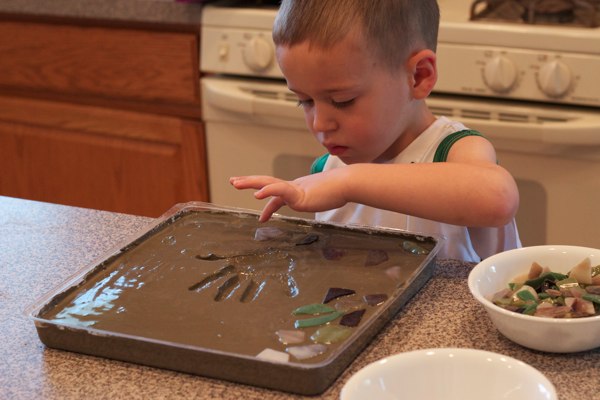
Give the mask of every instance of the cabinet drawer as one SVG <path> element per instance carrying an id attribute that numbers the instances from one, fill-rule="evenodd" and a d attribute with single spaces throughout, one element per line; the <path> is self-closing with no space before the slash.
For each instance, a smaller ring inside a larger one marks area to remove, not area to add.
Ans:
<path id="1" fill-rule="evenodd" d="M 139 29 L 109 28 L 27 22 L 0 21 L 0 90 L 35 92 L 44 95 L 58 94 L 86 98 L 114 99 L 181 105 L 199 104 L 198 34 L 191 32 L 163 32 Z"/>

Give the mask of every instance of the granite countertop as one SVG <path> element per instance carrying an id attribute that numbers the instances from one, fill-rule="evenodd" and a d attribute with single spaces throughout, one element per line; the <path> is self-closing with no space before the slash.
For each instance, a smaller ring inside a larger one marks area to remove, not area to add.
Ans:
<path id="1" fill-rule="evenodd" d="M 0 398 L 4 400 L 15 399 L 147 399 L 151 398 L 186 399 L 219 399 L 236 398 L 268 400 L 304 397 L 275 391 L 47 348 L 40 342 L 33 323 L 24 311 L 71 275 L 129 239 L 153 222 L 149 218 L 0 197 L 0 360 Z M 549 354 L 525 349 L 507 340 L 495 330 L 484 310 L 471 296 L 467 287 L 467 277 L 472 265 L 450 260 L 441 260 L 436 263 L 433 277 L 348 367 L 321 398 L 338 398 L 341 389 L 350 376 L 369 363 L 396 353 L 425 348 L 466 347 L 496 352 L 522 360 L 543 372 L 555 385 L 561 400 L 600 399 L 600 349 L 578 354 Z"/>
<path id="2" fill-rule="evenodd" d="M 130 23 L 143 23 L 200 26 L 202 5 L 198 2 L 183 2 L 160 0 L 54 0 L 50 1 L 40 0 L 0 0 L 0 14 L 6 14 L 18 17 L 20 16 L 48 18 L 70 18 Z"/>

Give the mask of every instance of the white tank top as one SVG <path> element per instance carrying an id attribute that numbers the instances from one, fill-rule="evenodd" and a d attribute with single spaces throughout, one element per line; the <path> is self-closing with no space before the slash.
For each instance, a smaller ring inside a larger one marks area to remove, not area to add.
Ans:
<path id="1" fill-rule="evenodd" d="M 443 223 L 371 207 L 355 203 L 349 203 L 340 208 L 316 214 L 316 220 L 347 224 L 353 224 L 384 227 L 400 229 L 419 234 L 441 238 L 441 248 L 438 254 L 438 258 L 457 259 L 472 262 L 477 262 L 499 252 L 515 248 L 521 247 L 517 229 L 514 219 L 504 227 L 480 228 L 471 228 Z M 434 156 L 441 142 L 450 134 L 467 129 L 463 124 L 449 120 L 444 117 L 440 117 L 393 160 L 388 163 L 414 163 L 433 162 Z M 346 166 L 338 157 L 330 155 L 324 166 L 323 171 Z"/>

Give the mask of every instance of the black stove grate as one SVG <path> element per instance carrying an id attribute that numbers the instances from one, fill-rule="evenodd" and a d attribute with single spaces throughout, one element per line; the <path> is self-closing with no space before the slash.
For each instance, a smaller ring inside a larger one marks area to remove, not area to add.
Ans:
<path id="1" fill-rule="evenodd" d="M 595 28 L 600 27 L 600 0 L 475 0 L 471 7 L 471 20 L 483 20 L 548 25 L 562 25 Z"/>

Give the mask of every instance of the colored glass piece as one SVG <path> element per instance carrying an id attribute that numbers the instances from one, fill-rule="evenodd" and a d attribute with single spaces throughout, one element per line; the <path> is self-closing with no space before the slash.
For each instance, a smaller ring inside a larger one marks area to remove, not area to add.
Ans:
<path id="1" fill-rule="evenodd" d="M 310 315 L 316 315 L 330 313 L 336 311 L 334 308 L 321 303 L 315 303 L 299 307 L 292 311 L 292 314 L 297 315 L 309 314 Z"/>
<path id="2" fill-rule="evenodd" d="M 348 338 L 352 332 L 350 328 L 342 326 L 336 325 L 330 325 L 319 328 L 311 337 L 311 338 L 315 343 L 330 344 L 342 341 Z"/>
<path id="3" fill-rule="evenodd" d="M 370 250 L 367 255 L 366 261 L 365 262 L 365 266 L 370 267 L 368 266 L 373 266 L 378 265 L 388 260 L 389 258 L 387 252 L 383 250 Z"/>
<path id="4" fill-rule="evenodd" d="M 340 325 L 346 326 L 349 327 L 354 327 L 358 326 L 366 310 L 364 309 L 360 309 L 362 310 L 357 310 L 344 315 L 340 321 Z"/>
<path id="5" fill-rule="evenodd" d="M 420 246 L 414 242 L 405 240 L 402 244 L 403 249 L 408 252 L 417 255 L 424 255 L 429 254 L 429 250 L 426 249 Z"/>
<path id="6" fill-rule="evenodd" d="M 340 260 L 345 254 L 345 250 L 341 249 L 327 247 L 322 249 L 322 253 L 324 258 L 331 261 Z"/>
<path id="7" fill-rule="evenodd" d="M 281 363 L 285 363 L 289 361 L 289 354 L 271 349 L 266 347 L 263 351 L 256 355 L 256 358 L 267 361 L 277 362 Z"/>
<path id="8" fill-rule="evenodd" d="M 401 281 L 403 276 L 403 272 L 401 267 L 399 266 L 393 266 L 385 270 L 385 274 L 393 280 L 397 281 Z"/>
<path id="9" fill-rule="evenodd" d="M 327 346 L 323 344 L 311 344 L 309 345 L 299 346 L 295 346 L 286 348 L 286 351 L 294 357 L 299 360 L 303 360 L 317 356 L 324 353 L 327 349 Z"/>
<path id="10" fill-rule="evenodd" d="M 301 343 L 305 340 L 306 336 L 306 332 L 299 330 L 279 330 L 275 332 L 281 343 L 286 345 L 289 344 L 294 344 Z"/>
<path id="11" fill-rule="evenodd" d="M 365 294 L 364 299 L 367 304 L 371 306 L 376 306 L 381 304 L 387 300 L 388 299 L 388 295 L 384 294 L 369 294 L 371 295 L 366 295 Z"/>
<path id="12" fill-rule="evenodd" d="M 300 239 L 296 244 L 297 246 L 304 245 L 309 245 L 318 241 L 319 240 L 319 236 L 316 234 L 307 234 L 307 235 Z"/>
<path id="13" fill-rule="evenodd" d="M 264 241 L 281 238 L 287 234 L 279 228 L 275 227 L 260 227 L 255 230 L 255 234 L 254 239 L 256 241 Z"/>
<path id="14" fill-rule="evenodd" d="M 355 294 L 355 291 L 350 289 L 340 288 L 329 288 L 322 302 L 325 304 L 337 298 L 350 295 Z"/>
<path id="15" fill-rule="evenodd" d="M 334 306 L 336 310 L 341 312 L 348 313 L 357 309 L 364 308 L 365 302 L 361 299 L 349 297 L 347 298 L 342 298 L 335 302 Z"/>
<path id="16" fill-rule="evenodd" d="M 336 319 L 344 314 L 336 311 L 331 313 L 312 318 L 296 320 L 294 324 L 295 328 L 303 328 L 312 327 L 316 326 L 323 325 Z"/>

